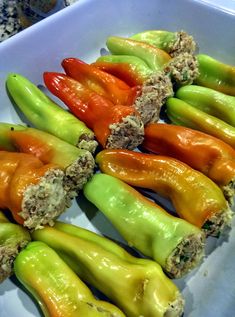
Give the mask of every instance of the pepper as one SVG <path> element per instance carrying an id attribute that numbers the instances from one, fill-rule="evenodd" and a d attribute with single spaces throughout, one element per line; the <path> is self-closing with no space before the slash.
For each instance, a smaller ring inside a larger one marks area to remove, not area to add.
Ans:
<path id="1" fill-rule="evenodd" d="M 92 175 L 94 171 L 95 162 L 93 156 L 88 150 L 80 149 L 48 133 L 36 129 L 14 124 L 0 123 L 0 148 L 4 150 L 26 153 L 34 155 L 45 164 L 52 163 L 57 165 L 65 172 L 64 181 L 64 187 L 72 199 Z"/>
<path id="2" fill-rule="evenodd" d="M 164 197 L 170 199 L 178 215 L 192 224 L 200 228 L 204 229 L 207 234 L 213 235 L 217 236 L 231 220 L 231 212 L 220 188 L 206 176 L 183 163 L 177 160 L 167 156 L 160 156 L 124 150 L 103 150 L 96 156 L 96 160 L 102 172 L 118 178 L 126 182 L 130 185 L 143 188 L 150 189 Z"/>
<path id="3" fill-rule="evenodd" d="M 231 65 L 227 64 L 215 59 L 208 55 L 204 54 L 197 55 L 197 59 L 199 66 L 199 71 L 200 75 L 195 79 L 195 83 L 199 85 L 214 89 L 226 94 L 230 95 L 235 96 L 235 67 Z"/>
<path id="4" fill-rule="evenodd" d="M 57 222 L 54 227 L 46 227 L 33 233 L 33 239 L 41 241 L 47 244 L 56 251 L 81 279 L 94 287 L 103 293 L 129 317 L 142 316 L 149 316 L 162 317 L 167 315 L 182 316 L 184 303 L 180 292 L 170 279 L 166 277 L 161 268 L 157 263 L 148 259 L 138 258 L 131 255 L 122 248 L 112 241 L 97 234 L 74 225 Z"/>
<path id="5" fill-rule="evenodd" d="M 79 316 L 96 317 L 124 317 L 124 314 L 115 306 L 107 302 L 97 300 L 93 295 L 89 289 L 76 275 L 58 255 L 57 253 L 43 242 L 36 241 L 29 243 L 25 249 L 19 253 L 14 263 L 14 270 L 17 278 L 23 285 L 33 296 L 40 307 L 42 312 L 45 317 L 75 317 Z"/>
<path id="6" fill-rule="evenodd" d="M 171 124 L 150 124 L 145 129 L 145 138 L 142 147 L 150 152 L 162 155 L 167 155 L 175 158 L 187 164 L 193 168 L 203 173 L 215 182 L 222 190 L 227 200 L 232 204 L 235 193 L 235 150 L 230 146 L 224 142 L 214 137 L 196 130 Z"/>
<path id="7" fill-rule="evenodd" d="M 66 111 L 49 98 L 36 86 L 26 78 L 18 74 L 13 73 L 8 75 L 6 82 L 7 89 L 10 95 L 13 99 L 16 105 L 23 113 L 30 122 L 37 128 L 52 134 L 61 139 L 75 146 L 94 152 L 97 146 L 97 142 L 94 139 L 94 135 L 92 131 L 86 127 L 84 123 L 79 120 L 70 113 Z"/>
<path id="8" fill-rule="evenodd" d="M 203 111 L 224 121 L 233 126 L 235 126 L 235 97 L 224 94 L 213 89 L 201 86 L 193 85 L 189 85 L 180 88 L 176 93 L 176 97 L 188 103 L 194 107 Z"/>
<path id="9" fill-rule="evenodd" d="M 98 69 L 92 65 L 88 65 L 75 58 L 71 58 L 63 60 L 62 65 L 64 68 L 67 75 L 77 80 L 87 88 L 89 88 L 112 101 L 116 105 L 120 104 L 123 105 L 133 106 L 140 115 L 143 122 L 145 124 L 153 120 L 158 120 L 160 109 L 167 96 L 172 95 L 172 90 L 168 91 L 168 86 L 171 87 L 170 79 L 166 80 L 159 74 L 151 77 L 151 80 L 147 80 L 146 83 L 141 86 L 131 88 L 124 82 L 110 74 Z"/>
<path id="10" fill-rule="evenodd" d="M 44 75 L 44 80 L 47 88 L 67 105 L 73 114 L 86 123 L 87 126 L 93 130 L 98 141 L 102 147 L 113 148 L 126 148 L 133 149 L 143 141 L 143 137 L 144 129 L 143 124 L 138 114 L 134 108 L 129 106 L 115 105 L 109 100 L 82 85 L 82 84 L 66 75 L 58 73 L 46 72 Z"/>
<path id="11" fill-rule="evenodd" d="M 0 211 L 0 283 L 13 274 L 13 262 L 17 255 L 27 244 L 31 239 L 30 235 L 26 229 L 19 225 L 12 223 L 7 219 L 2 211 Z"/>
<path id="12" fill-rule="evenodd" d="M 198 64 L 195 56 L 188 53 L 183 53 L 173 58 L 168 54 L 164 51 L 156 47 L 151 45 L 144 42 L 134 40 L 120 37 L 115 37 L 113 36 L 108 38 L 106 44 L 111 53 L 115 55 L 129 55 L 138 57 L 144 60 L 147 65 L 155 72 L 158 71 L 162 71 L 168 76 L 170 76 L 175 85 L 178 86 L 189 84 L 193 82 L 197 78 L 198 74 Z"/>
<path id="13" fill-rule="evenodd" d="M 156 47 L 165 51 L 172 57 L 174 57 L 183 53 L 187 53 L 192 54 L 194 53 L 196 48 L 196 44 L 192 36 L 187 33 L 188 32 L 182 31 L 176 32 L 172 32 L 165 30 L 149 30 L 134 35 L 129 38 L 146 43 Z"/>
<path id="14" fill-rule="evenodd" d="M 30 229 L 38 228 L 46 224 L 53 224 L 53 220 L 61 214 L 68 205 L 68 195 L 64 187 L 64 172 L 54 164 L 43 164 L 39 159 L 34 156 L 29 154 L 0 151 L 0 208 L 10 210 L 15 220 L 19 223 Z"/>
<path id="15" fill-rule="evenodd" d="M 182 219 L 173 216 L 169 214 L 159 206 L 149 200 L 127 184 L 116 178 L 105 174 L 95 174 L 91 180 L 85 185 L 83 191 L 86 198 L 92 203 L 107 217 L 122 236 L 127 241 L 129 246 L 134 247 L 147 256 L 153 259 L 162 266 L 165 272 L 170 276 L 174 278 L 181 277 L 195 267 L 196 267 L 204 253 L 204 243 L 205 235 L 200 229 Z"/>
<path id="16" fill-rule="evenodd" d="M 220 139 L 234 148 L 235 148 L 235 128 L 223 121 L 200 110 L 195 108 L 182 100 L 175 98 L 169 98 L 166 103 L 166 112 L 168 117 L 173 124 L 187 127 L 204 132 L 205 133 L 213 136 Z"/>

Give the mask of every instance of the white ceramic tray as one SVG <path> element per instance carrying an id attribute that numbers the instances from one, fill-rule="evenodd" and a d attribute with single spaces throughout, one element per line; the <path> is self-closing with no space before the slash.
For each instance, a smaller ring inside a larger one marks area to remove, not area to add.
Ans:
<path id="1" fill-rule="evenodd" d="M 235 24 L 235 14 L 233 1 L 216 1 L 210 6 L 209 1 L 177 0 L 98 0 L 80 0 L 79 2 L 63 10 L 9 39 L 0 45 L 0 121 L 9 122 L 22 122 L 10 103 L 5 90 L 5 80 L 8 72 L 17 72 L 27 77 L 36 84 L 42 84 L 42 72 L 47 71 L 61 71 L 60 62 L 64 57 L 78 57 L 88 62 L 94 61 L 99 56 L 101 47 L 105 47 L 105 41 L 108 35 L 130 35 L 148 29 L 165 29 L 176 31 L 183 29 L 193 35 L 199 45 L 200 52 L 209 54 L 228 63 L 235 64 L 235 40 L 234 36 Z M 175 281 L 183 293 L 186 303 L 184 317 L 235 317 L 235 222 L 233 228 L 228 235 L 224 235 L 217 239 L 210 238 L 207 242 L 207 255 L 201 266 L 183 279 Z M 31 317 L 41 316 L 36 306 L 28 295 L 18 286 L 14 277 L 0 284 L 0 317 Z M 109 222 L 101 213 L 91 208 L 83 199 L 79 199 L 61 219 L 101 233 L 121 241 L 121 238 Z M 232 9 L 227 8 L 228 3 L 232 3 Z"/>

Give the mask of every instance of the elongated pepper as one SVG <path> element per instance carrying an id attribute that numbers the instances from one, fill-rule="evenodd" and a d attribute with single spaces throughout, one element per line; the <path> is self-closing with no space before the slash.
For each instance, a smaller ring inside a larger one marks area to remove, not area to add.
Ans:
<path id="1" fill-rule="evenodd" d="M 168 117 L 173 124 L 187 127 L 204 132 L 205 133 L 213 136 L 220 139 L 234 148 L 235 148 L 235 128 L 223 121 L 200 110 L 195 108 L 189 104 L 184 101 L 177 98 L 168 98 L 166 105 L 166 112 Z"/>
<path id="2" fill-rule="evenodd" d="M 90 152 L 94 152 L 97 146 L 97 142 L 94 139 L 94 135 L 92 131 L 86 127 L 86 125 L 70 113 L 66 111 L 49 98 L 35 85 L 26 78 L 21 75 L 12 73 L 8 75 L 6 82 L 7 89 L 15 103 L 34 127 L 52 134 L 65 141 L 73 145 L 83 149 L 89 150 Z"/>
<path id="3" fill-rule="evenodd" d="M 104 174 L 95 174 L 91 180 L 87 183 L 83 189 L 85 197 L 97 207 L 108 218 L 130 246 L 134 247 L 160 264 L 168 275 L 175 278 L 179 278 L 188 272 L 197 265 L 204 253 L 204 243 L 205 235 L 200 229 L 180 218 L 174 217 L 157 205 L 142 195 L 136 190 L 117 178 Z"/>
<path id="4" fill-rule="evenodd" d="M 100 69 L 121 79 L 133 88 L 137 88 L 138 93 L 132 105 L 138 110 L 145 125 L 151 122 L 157 122 L 159 119 L 159 114 L 162 106 L 168 97 L 173 96 L 173 87 L 169 76 L 167 76 L 163 71 L 152 71 L 145 62 L 136 56 L 116 55 L 101 56 L 95 63 L 91 64 Z"/>
<path id="5" fill-rule="evenodd" d="M 223 230 L 224 226 L 231 222 L 231 212 L 220 188 L 206 176 L 183 163 L 177 160 L 167 156 L 160 156 L 124 150 L 105 150 L 98 153 L 96 160 L 102 172 L 109 174 L 122 180 L 133 186 L 150 189 L 167 198 L 170 199 L 178 215 L 194 225 L 204 229 L 207 234 L 216 235 Z"/>
<path id="6" fill-rule="evenodd" d="M 97 300 L 93 295 L 89 289 L 76 275 L 58 255 L 56 252 L 44 243 L 39 241 L 35 241 L 30 243 L 29 243 L 25 249 L 19 253 L 14 263 L 14 272 L 19 280 L 33 296 L 39 305 L 45 317 L 76 317 L 80 316 L 95 317 L 124 317 L 125 315 L 115 306 L 107 302 Z"/>
<path id="7" fill-rule="evenodd" d="M 144 127 L 139 115 L 134 108 L 129 106 L 115 105 L 109 100 L 89 89 L 77 81 L 66 75 L 58 73 L 46 72 L 44 75 L 44 80 L 47 87 L 50 91 L 64 102 L 68 106 L 72 113 L 87 124 L 87 126 L 93 130 L 97 139 L 103 148 L 126 148 L 133 149 L 143 141 Z"/>
<path id="8" fill-rule="evenodd" d="M 29 154 L 0 151 L 0 208 L 10 210 L 15 220 L 20 224 L 22 224 L 30 229 L 38 228 L 46 224 L 53 224 L 53 220 L 61 214 L 68 205 L 68 194 L 64 187 L 64 173 L 56 164 L 43 164 L 39 159 L 34 156 Z"/>
<path id="9" fill-rule="evenodd" d="M 129 317 L 141 316 L 152 317 L 162 317 L 167 315 L 174 316 L 181 316 L 183 311 L 184 302 L 179 291 L 170 279 L 166 277 L 161 268 L 157 263 L 148 259 L 137 258 L 131 255 L 122 248 L 112 241 L 90 231 L 68 224 L 57 222 L 54 227 L 45 227 L 44 229 L 35 231 L 32 235 L 34 240 L 39 240 L 47 244 L 56 251 L 81 279 L 87 283 L 95 287 L 104 294 Z"/>
<path id="10" fill-rule="evenodd" d="M 19 252 L 26 246 L 31 239 L 29 232 L 21 226 L 10 222 L 1 210 L 0 212 L 0 283 L 11 275 L 13 274 L 13 264 L 14 260 Z"/>
<path id="11" fill-rule="evenodd" d="M 145 138 L 142 147 L 150 152 L 162 155 L 167 155 L 175 158 L 187 164 L 193 168 L 205 174 L 217 184 L 220 186 L 227 200 L 232 204 L 235 193 L 235 150 L 230 146 L 224 142 L 214 137 L 199 131 L 184 127 L 171 124 L 150 124 L 145 129 Z"/>
<path id="12" fill-rule="evenodd" d="M 70 58 L 62 60 L 62 65 L 67 75 L 79 81 L 81 84 L 112 101 L 116 105 L 120 104 L 134 107 L 140 115 L 143 122 L 145 124 L 151 121 L 158 121 L 160 109 L 168 96 L 172 95 L 172 91 L 168 92 L 167 87 L 171 87 L 170 81 L 167 76 L 165 81 L 159 73 L 159 76 L 153 76 L 151 81 L 146 81 L 146 83 L 140 86 L 136 86 L 131 88 L 124 82 L 116 77 L 99 69 L 92 65 L 87 64 L 75 58 Z M 162 86 L 157 84 L 161 82 L 162 80 Z M 167 82 L 168 78 L 169 85 Z M 156 88 L 154 85 L 155 82 Z"/>
<path id="13" fill-rule="evenodd" d="M 171 57 L 177 56 L 183 53 L 187 53 L 192 54 L 194 53 L 196 48 L 196 44 L 192 36 L 187 33 L 188 32 L 183 31 L 173 32 L 165 30 L 148 30 L 135 34 L 130 38 L 136 40 L 152 45 L 161 49 L 167 52 Z"/>
<path id="14" fill-rule="evenodd" d="M 201 86 L 193 85 L 189 85 L 180 88 L 176 93 L 176 97 L 188 103 L 194 107 L 203 111 L 224 121 L 233 126 L 235 126 L 235 97 L 224 94 L 213 89 Z"/>
<path id="15" fill-rule="evenodd" d="M 204 54 L 198 54 L 197 59 L 199 66 L 199 71 L 200 75 L 195 79 L 195 83 L 199 85 L 214 89 L 226 94 L 230 95 L 235 96 L 235 66 L 230 65 L 216 59 L 208 55 Z"/>
<path id="16" fill-rule="evenodd" d="M 57 165 L 65 172 L 64 182 L 64 186 L 70 196 L 72 197 L 77 194 L 78 190 L 80 190 L 94 172 L 94 167 L 95 163 L 92 155 L 88 150 L 80 149 L 48 133 L 36 129 L 14 124 L 0 123 L 0 149 L 11 151 L 16 151 L 31 154 L 35 156 L 45 164 L 52 163 Z"/>
<path id="17" fill-rule="evenodd" d="M 198 64 L 195 56 L 188 53 L 183 53 L 173 58 L 168 54 L 164 51 L 158 48 L 147 43 L 131 39 L 113 36 L 112 36 L 107 39 L 106 44 L 108 48 L 113 55 L 129 55 L 138 57 L 144 60 L 145 62 L 154 72 L 159 71 L 163 71 L 166 75 L 170 76 L 173 82 L 178 86 L 192 83 L 198 76 Z"/>

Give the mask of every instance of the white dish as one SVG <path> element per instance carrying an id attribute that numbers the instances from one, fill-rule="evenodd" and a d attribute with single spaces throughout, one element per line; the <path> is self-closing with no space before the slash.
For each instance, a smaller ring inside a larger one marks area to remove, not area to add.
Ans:
<path id="1" fill-rule="evenodd" d="M 60 62 L 64 57 L 77 57 L 89 62 L 94 61 L 99 55 L 101 47 L 105 47 L 105 41 L 108 35 L 130 35 L 148 29 L 165 29 L 177 31 L 182 29 L 193 35 L 199 45 L 200 52 L 206 53 L 227 63 L 234 63 L 235 42 L 233 30 L 235 29 L 235 13 L 234 6 L 230 9 L 226 6 L 229 2 L 215 1 L 212 6 L 206 1 L 178 0 L 155 0 L 151 1 L 135 0 L 98 0 L 80 0 L 79 2 L 36 24 L 4 42 L 0 46 L 0 121 L 9 122 L 22 122 L 10 102 L 5 90 L 5 80 L 8 72 L 17 72 L 27 77 L 36 84 L 42 84 L 42 72 L 47 71 L 61 71 Z M 186 301 L 185 317 L 235 317 L 235 222 L 228 236 L 224 235 L 217 239 L 210 238 L 207 242 L 207 256 L 201 266 L 183 279 L 175 281 L 182 291 Z M 16 280 L 13 276 L 0 285 L 0 317 L 25 317 L 40 316 L 38 309 L 29 296 L 24 293 L 23 289 L 18 287 Z M 61 219 L 74 223 L 121 241 L 118 234 L 106 218 L 100 213 L 89 209 L 82 199 L 79 199 Z"/>

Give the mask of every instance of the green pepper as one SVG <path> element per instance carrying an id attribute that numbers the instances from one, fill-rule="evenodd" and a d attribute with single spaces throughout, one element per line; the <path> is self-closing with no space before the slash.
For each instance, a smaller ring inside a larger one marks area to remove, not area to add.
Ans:
<path id="1" fill-rule="evenodd" d="M 179 291 L 170 279 L 165 276 L 160 266 L 155 262 L 148 259 L 137 258 L 131 255 L 122 248 L 112 241 L 97 234 L 70 224 L 66 224 L 61 222 L 57 222 L 54 227 L 46 227 L 41 230 L 34 231 L 32 235 L 33 239 L 42 241 L 47 244 L 56 251 L 81 279 L 95 287 L 104 294 L 129 317 L 142 316 L 148 316 L 163 317 L 174 312 L 174 316 L 181 316 L 183 309 L 183 301 Z"/>
<path id="2" fill-rule="evenodd" d="M 13 262 L 17 255 L 28 243 L 31 239 L 30 235 L 26 229 L 21 226 L 17 224 L 11 223 L 5 216 L 1 210 L 0 213 L 0 283 L 12 274 L 13 274 Z"/>
<path id="3" fill-rule="evenodd" d="M 16 105 L 24 114 L 30 122 L 38 129 L 48 132 L 73 145 L 94 152 L 97 145 L 97 143 L 94 139 L 94 135 L 92 131 L 86 127 L 86 125 L 54 102 L 49 98 L 36 86 L 26 78 L 18 74 L 8 74 L 6 82 L 7 88 Z"/>
<path id="4" fill-rule="evenodd" d="M 86 198 L 91 202 L 109 219 L 119 232 L 123 236 L 130 246 L 135 247 L 145 255 L 150 257 L 160 264 L 168 275 L 177 278 L 182 276 L 196 266 L 201 258 L 204 248 L 203 243 L 204 239 L 204 235 L 200 229 L 184 220 L 172 216 L 160 207 L 146 198 L 134 189 L 120 180 L 105 174 L 96 174 L 85 186 L 83 190 Z"/>
<path id="5" fill-rule="evenodd" d="M 89 151 L 82 149 L 76 147 L 46 132 L 20 125 L 4 123 L 0 123 L 0 149 L 14 152 L 16 151 L 31 154 L 37 157 L 45 164 L 52 163 L 57 165 L 62 168 L 65 174 L 64 181 L 65 188 L 69 193 L 69 195 L 74 196 L 78 190 L 80 190 L 93 173 L 95 164 L 93 156 Z"/>
<path id="6" fill-rule="evenodd" d="M 174 124 L 183 126 L 198 130 L 218 138 L 222 140 L 226 143 L 235 148 L 235 128 L 223 121 L 200 110 L 195 108 L 184 101 L 177 98 L 169 98 L 166 103 L 166 109 L 167 115 L 171 122 Z"/>
<path id="7" fill-rule="evenodd" d="M 159 48 L 165 51 L 173 57 L 185 52 L 191 54 L 193 54 L 196 48 L 196 44 L 192 36 L 185 32 L 186 31 L 172 32 L 164 30 L 150 30 L 146 31 L 131 36 L 131 39 L 142 41 Z"/>
<path id="8" fill-rule="evenodd" d="M 199 76 L 195 79 L 195 83 L 199 85 L 214 89 L 226 94 L 230 95 L 235 96 L 235 66 L 230 65 L 226 64 L 207 55 L 202 54 L 197 55 L 197 59 L 199 66 Z"/>
<path id="9" fill-rule="evenodd" d="M 34 297 L 39 305 L 45 317 L 76 317 L 80 316 L 95 317 L 124 317 L 124 314 L 115 306 L 107 302 L 96 300 L 92 293 L 88 288 L 76 275 L 58 255 L 57 253 L 43 242 L 36 241 L 28 244 L 26 248 L 18 255 L 14 263 L 14 272 L 19 280 Z"/>
<path id="10" fill-rule="evenodd" d="M 194 107 L 203 111 L 224 121 L 233 126 L 235 126 L 235 97 L 224 94 L 213 89 L 201 86 L 193 85 L 189 85 L 180 88 L 176 93 L 176 97 L 188 103 Z"/>

